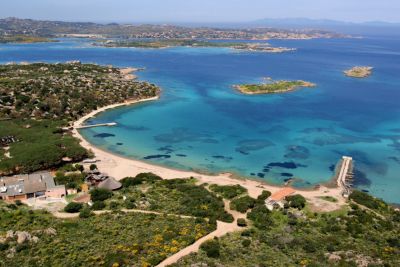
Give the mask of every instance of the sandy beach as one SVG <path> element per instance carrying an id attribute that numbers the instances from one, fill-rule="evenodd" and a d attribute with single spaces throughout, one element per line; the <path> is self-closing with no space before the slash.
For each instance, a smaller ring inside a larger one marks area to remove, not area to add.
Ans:
<path id="1" fill-rule="evenodd" d="M 139 71 L 141 69 L 135 68 L 130 67 L 128 68 L 124 68 L 120 69 L 120 73 L 123 75 L 125 80 L 133 80 L 137 79 L 137 76 L 132 73 Z"/>
<path id="2" fill-rule="evenodd" d="M 234 185 L 239 184 L 247 189 L 250 196 L 256 198 L 263 190 L 267 190 L 273 193 L 283 189 L 279 186 L 270 185 L 264 182 L 246 179 L 235 179 L 231 173 L 223 173 L 216 175 L 207 175 L 194 172 L 178 170 L 155 165 L 140 161 L 123 157 L 100 149 L 89 143 L 79 132 L 76 128 L 80 126 L 87 120 L 106 110 L 139 103 L 158 100 L 158 96 L 152 98 L 137 100 L 106 106 L 98 109 L 82 117 L 73 124 L 73 135 L 81 141 L 80 145 L 93 152 L 99 170 L 119 180 L 129 176 L 135 176 L 140 173 L 151 172 L 165 179 L 184 178 L 193 177 L 197 179 L 199 184 L 205 183 L 223 185 Z M 321 185 L 319 189 L 311 190 L 304 190 L 296 189 L 296 193 L 303 195 L 311 205 L 312 209 L 316 211 L 331 211 L 339 209 L 345 204 L 346 199 L 342 197 L 341 188 L 329 188 Z M 339 200 L 335 203 L 320 199 L 321 196 L 331 196 Z"/>

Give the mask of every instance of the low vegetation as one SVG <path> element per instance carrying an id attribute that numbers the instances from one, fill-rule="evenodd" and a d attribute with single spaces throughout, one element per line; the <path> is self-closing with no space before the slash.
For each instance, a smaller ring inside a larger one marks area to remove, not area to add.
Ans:
<path id="1" fill-rule="evenodd" d="M 112 205 L 119 208 L 137 209 L 148 210 L 172 214 L 176 214 L 192 216 L 204 218 L 209 218 L 213 221 L 218 220 L 229 222 L 233 222 L 233 217 L 224 210 L 224 204 L 221 198 L 210 192 L 203 186 L 195 185 L 195 179 L 183 179 L 161 180 L 155 174 L 140 174 L 136 177 L 126 178 L 121 181 L 124 186 L 121 190 L 114 192 L 113 197 L 105 202 L 107 210 Z"/>
<path id="2" fill-rule="evenodd" d="M 288 196 L 284 199 L 288 202 L 286 204 L 287 206 L 287 207 L 299 209 L 300 210 L 304 208 L 306 204 L 306 200 L 302 195 L 296 194 L 298 195 L 294 195 Z"/>
<path id="3" fill-rule="evenodd" d="M 238 185 L 226 185 L 222 186 L 214 184 L 209 186 L 209 189 L 214 192 L 220 195 L 224 198 L 228 199 L 232 199 L 236 197 L 245 193 L 247 193 L 247 189 L 242 186 Z"/>
<path id="4" fill-rule="evenodd" d="M 28 35 L 24 35 L 20 34 L 22 35 L 0 35 L 0 44 L 3 43 L 31 43 L 50 42 L 56 42 L 56 40 L 51 39 L 43 37 L 33 36 Z"/>
<path id="5" fill-rule="evenodd" d="M 244 231 L 231 234 L 205 244 L 199 252 L 185 257 L 172 266 L 176 267 L 181 266 L 280 266 L 392 266 L 400 266 L 400 212 L 389 207 L 382 209 L 375 204 L 376 199 L 355 193 L 352 200 L 363 205 L 352 204 L 350 210 L 339 215 L 335 213 L 312 213 L 308 214 L 295 208 L 288 208 L 281 210 L 270 211 L 263 205 L 257 205 L 247 214 L 252 226 Z M 364 206 L 370 206 L 373 210 L 364 209 Z"/>
<path id="6" fill-rule="evenodd" d="M 329 196 L 319 196 L 321 197 L 317 197 L 319 198 L 326 201 L 334 203 L 338 202 L 338 201 L 335 197 Z"/>
<path id="7" fill-rule="evenodd" d="M 93 44 L 106 47 L 124 47 L 145 48 L 149 48 L 156 49 L 172 47 L 209 47 L 226 48 L 230 48 L 238 50 L 245 50 L 265 52 L 276 53 L 291 51 L 296 50 L 282 47 L 273 47 L 268 44 L 264 43 L 253 43 L 231 42 L 219 42 L 205 41 L 190 39 L 158 39 L 156 40 L 130 40 L 106 41 L 95 43 Z"/>
<path id="8" fill-rule="evenodd" d="M 0 121 L 0 136 L 15 136 L 18 141 L 9 145 L 8 151 L 9 156 L 0 148 L 0 174 L 28 173 L 40 170 L 56 168 L 66 163 L 62 158 L 67 158 L 72 161 L 79 161 L 89 156 L 89 153 L 79 145 L 79 141 L 70 135 L 61 133 L 59 128 L 64 125 L 62 121 L 45 120 L 41 121 L 17 119 L 13 120 Z"/>
<path id="9" fill-rule="evenodd" d="M 44 211 L 33 211 L 24 206 L 14 206 L 10 208 L 0 201 L 0 266 L 154 266 L 167 257 L 177 252 L 213 230 L 215 226 L 202 219 L 181 218 L 174 216 L 161 216 L 149 214 L 127 213 L 113 213 L 95 216 L 85 208 L 81 210 L 80 218 L 64 220 L 54 218 L 51 214 Z M 15 231 L 22 231 L 26 239 L 22 242 Z"/>
<path id="10" fill-rule="evenodd" d="M 374 67 L 364 66 L 357 66 L 345 71 L 344 70 L 344 74 L 349 77 L 356 78 L 364 78 L 368 77 L 372 74 L 373 68 Z"/>
<path id="11" fill-rule="evenodd" d="M 277 81 L 269 83 L 259 84 L 247 84 L 237 85 L 233 87 L 244 94 L 264 94 L 281 93 L 293 91 L 299 88 L 310 87 L 315 87 L 316 85 L 312 83 L 304 81 L 299 80 L 297 81 Z"/>
<path id="12" fill-rule="evenodd" d="M 388 205 L 382 200 L 374 197 L 364 192 L 356 190 L 355 190 L 350 194 L 349 198 L 358 204 L 364 206 L 373 210 L 385 212 L 389 210 L 390 209 Z"/>
<path id="13" fill-rule="evenodd" d="M 256 199 L 250 198 L 252 197 L 245 195 L 247 196 L 240 197 L 233 199 L 230 203 L 230 208 L 233 210 L 240 211 L 238 212 L 244 213 L 251 209 L 255 206 L 256 202 Z"/>

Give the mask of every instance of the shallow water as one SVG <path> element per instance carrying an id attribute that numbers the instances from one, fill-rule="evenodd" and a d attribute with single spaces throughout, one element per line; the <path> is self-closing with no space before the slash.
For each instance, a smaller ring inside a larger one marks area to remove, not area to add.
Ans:
<path id="1" fill-rule="evenodd" d="M 332 168 L 343 155 L 353 156 L 357 169 L 356 186 L 388 201 L 399 203 L 400 181 L 400 39 L 364 39 L 288 41 L 273 41 L 273 44 L 298 48 L 297 52 L 281 54 L 252 53 L 216 48 L 175 48 L 158 50 L 121 48 L 115 49 L 92 47 L 87 40 L 64 40 L 60 43 L 20 45 L 0 45 L 0 61 L 47 61 L 54 62 L 78 59 L 82 61 L 119 66 L 146 67 L 146 71 L 138 73 L 140 78 L 160 85 L 164 89 L 160 101 L 117 109 L 100 114 L 93 122 L 117 122 L 119 126 L 86 129 L 81 132 L 92 143 L 102 148 L 125 156 L 175 168 L 213 172 L 231 171 L 243 176 L 264 179 L 271 183 L 282 184 L 287 178 L 298 178 L 296 186 L 308 186 L 329 180 L 333 174 Z M 237 93 L 231 86 L 238 83 L 260 82 L 264 76 L 276 79 L 301 79 L 319 84 L 315 89 L 303 89 L 288 94 L 248 96 Z M 341 71 L 355 65 L 370 65 L 375 67 L 374 74 L 366 79 L 352 79 L 344 76 Z"/>

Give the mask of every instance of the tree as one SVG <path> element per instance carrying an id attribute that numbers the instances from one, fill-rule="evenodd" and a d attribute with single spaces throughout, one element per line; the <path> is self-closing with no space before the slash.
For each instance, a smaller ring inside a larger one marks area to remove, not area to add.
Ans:
<path id="1" fill-rule="evenodd" d="M 257 199 L 260 200 L 264 201 L 270 197 L 271 196 L 271 192 L 266 190 L 263 190 L 261 194 L 259 195 Z"/>
<path id="2" fill-rule="evenodd" d="M 83 165 L 77 164 L 76 163 L 75 167 L 78 171 L 83 172 L 84 170 L 84 169 Z"/>
<path id="3" fill-rule="evenodd" d="M 91 171 L 98 169 L 96 164 L 91 164 L 89 168 L 90 168 Z"/>
<path id="4" fill-rule="evenodd" d="M 105 203 L 102 201 L 95 201 L 91 207 L 92 210 L 101 210 L 105 208 Z"/>
<path id="5" fill-rule="evenodd" d="M 231 201 L 230 205 L 231 209 L 236 210 L 242 213 L 244 213 L 249 209 L 253 208 L 255 204 L 256 200 L 252 198 L 249 196 L 244 196 L 235 199 Z"/>
<path id="6" fill-rule="evenodd" d="M 83 204 L 81 203 L 72 202 L 68 204 L 64 209 L 65 212 L 70 213 L 76 213 L 80 211 L 83 207 Z"/>
<path id="7" fill-rule="evenodd" d="M 247 218 L 253 221 L 255 227 L 259 228 L 264 230 L 271 226 L 273 222 L 271 218 L 270 217 L 270 213 L 271 213 L 264 204 L 260 205 L 256 205 L 247 215 Z"/>
<path id="8" fill-rule="evenodd" d="M 103 201 L 108 199 L 112 197 L 113 193 L 109 190 L 101 188 L 96 188 L 90 191 L 91 199 L 94 202 L 99 201 Z"/>
<path id="9" fill-rule="evenodd" d="M 288 203 L 289 208 L 290 207 L 299 209 L 299 210 L 304 208 L 306 203 L 306 199 L 301 195 L 297 194 L 297 195 L 288 196 L 285 198 Z"/>
<path id="10" fill-rule="evenodd" d="M 220 244 L 218 238 L 213 238 L 215 239 L 205 241 L 200 245 L 200 249 L 201 249 L 206 252 L 207 256 L 211 258 L 218 258 L 220 255 Z"/>
<path id="11" fill-rule="evenodd" d="M 81 218 L 88 218 L 94 215 L 92 211 L 87 207 L 86 207 L 82 209 L 81 210 L 79 216 Z"/>
<path id="12" fill-rule="evenodd" d="M 247 225 L 247 223 L 245 219 L 243 218 L 238 218 L 237 221 L 237 225 L 240 227 L 246 227 Z"/>
<path id="13" fill-rule="evenodd" d="M 163 180 L 162 179 L 162 178 L 152 173 L 141 173 L 134 177 L 127 177 L 123 179 L 120 181 L 123 187 L 129 187 L 142 184 L 145 183 L 154 183 L 157 181 Z"/>

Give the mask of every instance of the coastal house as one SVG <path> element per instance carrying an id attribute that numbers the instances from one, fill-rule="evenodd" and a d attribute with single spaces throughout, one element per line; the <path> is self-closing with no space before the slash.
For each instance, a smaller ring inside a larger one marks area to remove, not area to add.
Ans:
<path id="1" fill-rule="evenodd" d="M 293 188 L 289 187 L 286 187 L 274 193 L 265 201 L 266 207 L 270 210 L 272 210 L 278 208 L 283 208 L 285 203 L 285 198 L 288 196 L 292 195 L 296 192 Z"/>
<path id="2" fill-rule="evenodd" d="M 4 177 L 0 178 L 0 199 L 8 201 L 23 200 L 31 198 L 42 197 L 63 198 L 66 194 L 66 190 L 64 185 L 55 185 L 54 179 L 51 173 L 47 172 L 43 172 L 41 173 L 37 173 L 24 175 L 20 175 L 9 177 Z"/>

